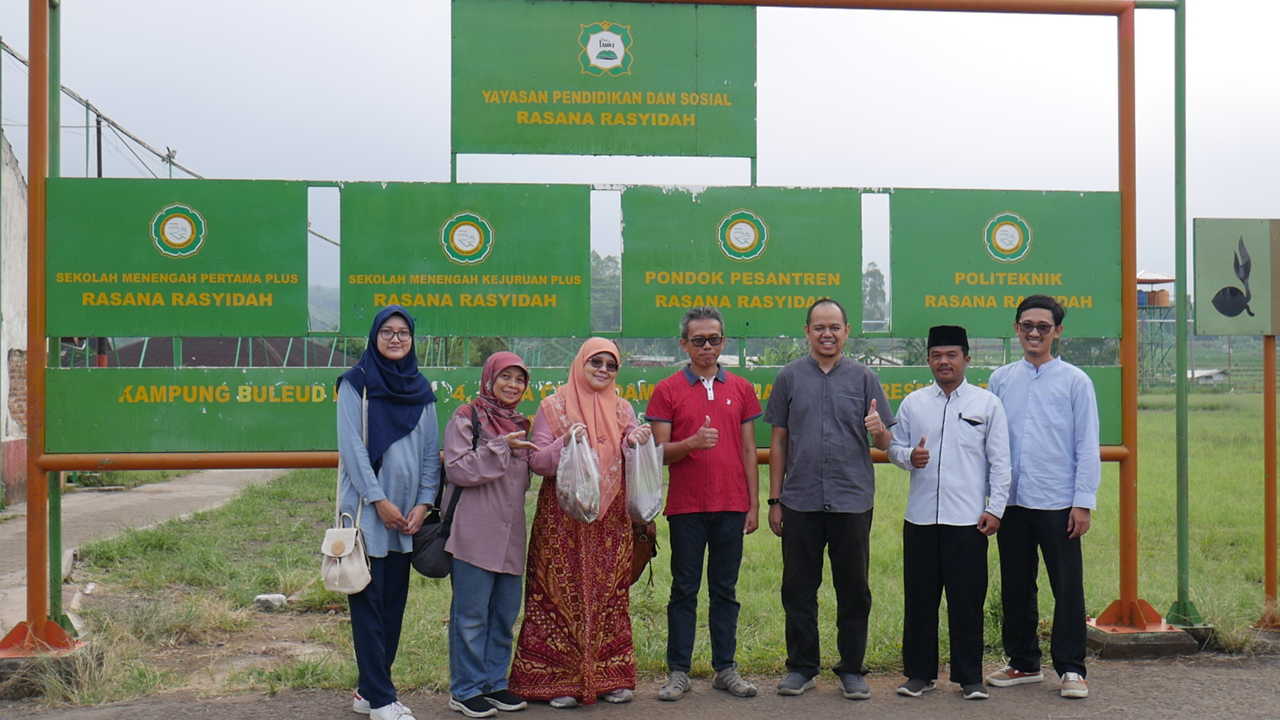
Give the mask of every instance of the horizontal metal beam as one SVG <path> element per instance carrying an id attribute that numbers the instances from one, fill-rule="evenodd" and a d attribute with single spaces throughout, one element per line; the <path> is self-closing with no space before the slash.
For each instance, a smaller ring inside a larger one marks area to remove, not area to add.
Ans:
<path id="1" fill-rule="evenodd" d="M 338 454 L 332 451 L 309 452 L 237 452 L 215 453 L 111 453 L 44 454 L 37 459 L 38 466 L 46 471 L 167 470 L 242 469 L 271 468 L 275 469 L 320 468 L 337 468 Z M 1101 447 L 1100 457 L 1103 462 L 1120 462 L 1130 455 L 1127 448 L 1121 445 Z M 760 465 L 768 465 L 770 452 L 769 448 L 757 448 L 757 460 Z M 871 454 L 874 462 L 887 464 L 888 460 L 884 451 L 872 449 Z"/>
<path id="2" fill-rule="evenodd" d="M 108 453 L 44 454 L 37 459 L 37 465 L 45 471 L 173 470 L 287 468 L 337 468 L 339 454 L 335 451 L 316 451 L 312 452 L 237 452 L 215 453 Z"/>
<path id="3" fill-rule="evenodd" d="M 1134 0 L 619 0 L 623 2 L 724 5 L 845 9 L 913 10 L 924 11 L 1010 13 L 1027 14 L 1088 15 L 1118 16 L 1134 8 Z"/>

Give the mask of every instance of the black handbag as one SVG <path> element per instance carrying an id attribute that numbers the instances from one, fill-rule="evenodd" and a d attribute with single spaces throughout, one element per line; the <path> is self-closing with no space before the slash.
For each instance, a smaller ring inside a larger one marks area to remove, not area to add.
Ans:
<path id="1" fill-rule="evenodd" d="M 445 547 L 450 536 L 454 512 L 464 487 L 456 486 L 447 509 L 442 515 L 440 511 L 440 503 L 443 496 L 445 482 L 443 477 L 434 505 L 414 537 L 411 564 L 421 574 L 430 578 L 444 578 L 449 575 L 452 557 Z M 480 432 L 477 410 L 472 405 L 472 450 L 477 449 Z"/>

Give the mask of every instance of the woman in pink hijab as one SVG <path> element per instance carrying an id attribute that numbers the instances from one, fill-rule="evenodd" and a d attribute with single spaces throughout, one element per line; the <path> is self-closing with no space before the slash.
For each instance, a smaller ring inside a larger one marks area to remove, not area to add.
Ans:
<path id="1" fill-rule="evenodd" d="M 526 699 L 549 701 L 554 708 L 596 703 L 598 696 L 611 703 L 630 702 L 635 685 L 636 667 L 629 613 L 632 531 L 625 507 L 623 445 L 642 443 L 649 437 L 649 426 L 638 427 L 633 408 L 617 394 L 616 378 L 621 356 L 612 341 L 593 337 L 585 342 L 570 367 L 568 382 L 541 403 L 533 422 L 532 443 L 541 449 L 530 454 L 529 468 L 544 478 L 537 503 L 528 556 L 525 614 L 510 676 L 510 691 Z M 560 453 L 569 434 L 589 440 L 600 461 L 601 496 L 599 517 L 593 523 L 582 523 L 567 517 L 558 504 L 555 485 Z"/>

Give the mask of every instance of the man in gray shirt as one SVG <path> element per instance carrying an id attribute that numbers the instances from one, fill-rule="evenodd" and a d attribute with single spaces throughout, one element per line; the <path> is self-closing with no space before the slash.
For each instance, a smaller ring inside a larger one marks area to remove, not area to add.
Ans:
<path id="1" fill-rule="evenodd" d="M 782 538 L 783 572 L 781 595 L 786 618 L 787 674 L 777 685 L 779 695 L 799 695 L 814 686 L 820 660 L 817 593 L 822 581 L 824 547 L 828 548 L 837 600 L 837 643 L 841 661 L 833 668 L 846 699 L 864 699 L 870 696 L 863 665 L 872 597 L 868 583 L 869 551 L 868 545 L 874 499 L 874 470 L 870 455 L 869 434 L 881 451 L 889 447 L 894 419 L 877 375 L 860 362 L 841 354 L 849 334 L 847 315 L 838 301 L 824 298 L 810 306 L 804 330 L 812 351 L 779 370 L 764 418 L 771 425 L 769 519 L 771 530 Z"/>

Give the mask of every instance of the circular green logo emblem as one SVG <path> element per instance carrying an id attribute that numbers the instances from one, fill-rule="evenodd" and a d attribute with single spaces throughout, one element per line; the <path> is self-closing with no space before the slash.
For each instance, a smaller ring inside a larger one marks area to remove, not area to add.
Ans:
<path id="1" fill-rule="evenodd" d="M 760 217 L 746 209 L 740 209 L 723 218 L 718 229 L 718 240 L 721 248 L 729 259 L 740 261 L 751 261 L 763 254 L 768 238 L 768 227 Z"/>
<path id="2" fill-rule="evenodd" d="M 492 249 L 493 241 L 493 231 L 488 221 L 476 213 L 468 212 L 461 212 L 450 218 L 443 226 L 441 232 L 441 240 L 445 254 L 454 262 L 461 264 L 475 264 L 483 261 Z"/>
<path id="3" fill-rule="evenodd" d="M 151 223 L 151 237 L 156 248 L 163 254 L 170 257 L 179 258 L 192 256 L 201 249 L 206 235 L 206 224 L 201 215 L 194 209 L 184 204 L 171 204 L 156 214 Z"/>
<path id="4" fill-rule="evenodd" d="M 581 25 L 578 42 L 582 48 L 579 57 L 582 73 L 597 76 L 607 75 L 614 76 L 629 74 L 633 57 L 630 50 L 633 41 L 630 32 L 630 27 L 604 21 L 587 25 Z"/>
<path id="5" fill-rule="evenodd" d="M 989 255 L 999 262 L 1013 263 L 1024 259 L 1029 252 L 1033 237 L 1032 229 L 1025 219 L 1013 212 L 1007 211 L 995 216 L 988 221 L 984 230 L 984 242 Z"/>

